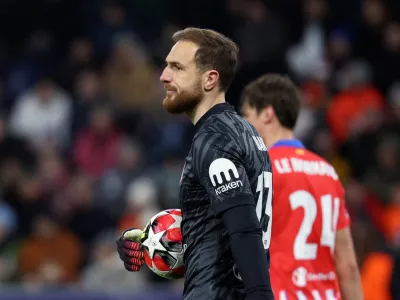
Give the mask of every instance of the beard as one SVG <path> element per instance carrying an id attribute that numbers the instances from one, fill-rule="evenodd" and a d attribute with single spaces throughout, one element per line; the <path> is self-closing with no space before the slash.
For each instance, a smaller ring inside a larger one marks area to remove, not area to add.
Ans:
<path id="1" fill-rule="evenodd" d="M 172 114 L 179 114 L 190 111 L 194 110 L 201 101 L 204 95 L 202 89 L 200 80 L 198 80 L 190 91 L 188 90 L 183 90 L 178 93 L 173 87 L 169 87 L 169 89 L 174 91 L 173 95 L 169 96 L 168 93 L 166 97 L 163 101 L 163 106 L 166 111 Z"/>

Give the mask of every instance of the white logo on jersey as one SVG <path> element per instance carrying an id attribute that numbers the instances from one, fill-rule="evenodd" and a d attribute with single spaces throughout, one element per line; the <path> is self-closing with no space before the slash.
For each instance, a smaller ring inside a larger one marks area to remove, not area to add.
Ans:
<path id="1" fill-rule="evenodd" d="M 295 269 L 292 274 L 292 281 L 295 286 L 300 287 L 305 287 L 307 284 L 307 269 L 303 267 L 298 267 L 300 268 Z"/>
<path id="2" fill-rule="evenodd" d="M 224 158 L 218 158 L 212 162 L 209 168 L 209 176 L 212 183 L 214 187 L 220 186 L 215 189 L 216 194 L 218 195 L 224 192 L 238 187 L 243 186 L 242 180 L 231 181 L 231 176 L 230 171 L 232 171 L 234 177 L 237 179 L 239 178 L 239 174 L 237 169 L 233 162 L 228 159 Z M 222 185 L 224 181 L 227 183 Z M 225 180 L 222 177 L 223 173 Z M 216 182 L 214 177 L 216 177 Z"/>
<path id="3" fill-rule="evenodd" d="M 235 178 L 239 178 L 239 174 L 237 169 L 233 162 L 228 159 L 224 158 L 221 158 L 214 160 L 211 164 L 209 168 L 209 176 L 212 183 L 214 187 L 218 185 L 215 181 L 214 177 L 215 175 L 218 183 L 218 184 L 222 184 L 223 183 L 223 179 L 221 175 L 221 173 L 223 173 L 226 181 L 230 181 L 231 180 L 231 176 L 229 172 L 230 170 L 232 171 Z"/>
<path id="4" fill-rule="evenodd" d="M 263 151 L 267 151 L 267 147 L 265 145 L 261 137 L 259 136 L 252 136 L 253 139 L 258 149 L 258 150 Z"/>
<path id="5" fill-rule="evenodd" d="M 326 273 L 311 273 L 304 267 L 299 267 L 293 271 L 292 276 L 292 281 L 295 286 L 302 288 L 306 286 L 307 282 L 316 281 L 332 281 L 336 279 L 336 276 L 334 271 L 333 271 Z"/>

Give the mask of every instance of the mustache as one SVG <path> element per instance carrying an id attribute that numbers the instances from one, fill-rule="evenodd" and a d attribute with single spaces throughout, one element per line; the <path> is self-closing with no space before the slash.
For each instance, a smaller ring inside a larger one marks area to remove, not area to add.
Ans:
<path id="1" fill-rule="evenodd" d="M 177 91 L 177 90 L 174 86 L 166 84 L 164 86 L 164 90 L 166 91 L 170 90 L 171 91 Z"/>

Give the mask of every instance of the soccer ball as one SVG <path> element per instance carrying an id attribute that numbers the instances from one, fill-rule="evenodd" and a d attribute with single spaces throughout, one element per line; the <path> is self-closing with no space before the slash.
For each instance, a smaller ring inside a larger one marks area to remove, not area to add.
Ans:
<path id="1" fill-rule="evenodd" d="M 182 278 L 184 273 L 183 256 L 182 236 L 180 228 L 182 217 L 181 210 L 177 209 L 171 209 L 160 212 L 153 217 L 151 219 L 144 229 L 142 243 L 144 250 L 144 260 L 146 264 L 153 272 L 162 277 L 169 279 L 175 279 Z"/>

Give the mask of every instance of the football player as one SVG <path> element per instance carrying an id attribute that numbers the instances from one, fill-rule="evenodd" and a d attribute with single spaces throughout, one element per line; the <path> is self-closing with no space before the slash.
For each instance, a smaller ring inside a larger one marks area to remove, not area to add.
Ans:
<path id="1" fill-rule="evenodd" d="M 180 197 L 182 216 L 181 228 L 185 252 L 184 257 L 185 276 L 183 300 L 274 300 L 269 277 L 269 249 L 271 229 L 272 170 L 268 154 L 260 136 L 251 124 L 236 113 L 233 107 L 225 102 L 225 94 L 235 74 L 238 51 L 238 47 L 230 39 L 215 31 L 196 28 L 188 28 L 174 34 L 173 39 L 175 43 L 166 59 L 166 66 L 161 76 L 166 92 L 163 106 L 170 113 L 185 113 L 195 125 L 195 133 L 191 149 L 186 159 L 180 184 Z M 143 254 L 140 239 L 142 233 L 137 230 L 128 230 L 118 241 L 118 250 L 126 268 L 136 272 L 143 263 Z"/>
<path id="2" fill-rule="evenodd" d="M 308 299 L 321 300 L 343 299 L 348 300 L 363 300 L 359 273 L 349 227 L 350 220 L 345 208 L 344 191 L 337 174 L 332 166 L 318 155 L 306 149 L 302 143 L 294 138 L 293 132 L 300 109 L 300 93 L 290 78 L 274 74 L 267 74 L 248 84 L 244 89 L 241 97 L 243 114 L 255 127 L 262 137 L 270 155 L 273 166 L 273 188 L 274 192 L 272 217 L 273 223 L 270 251 L 271 255 L 271 280 L 275 296 L 279 300 L 304 300 Z"/>

